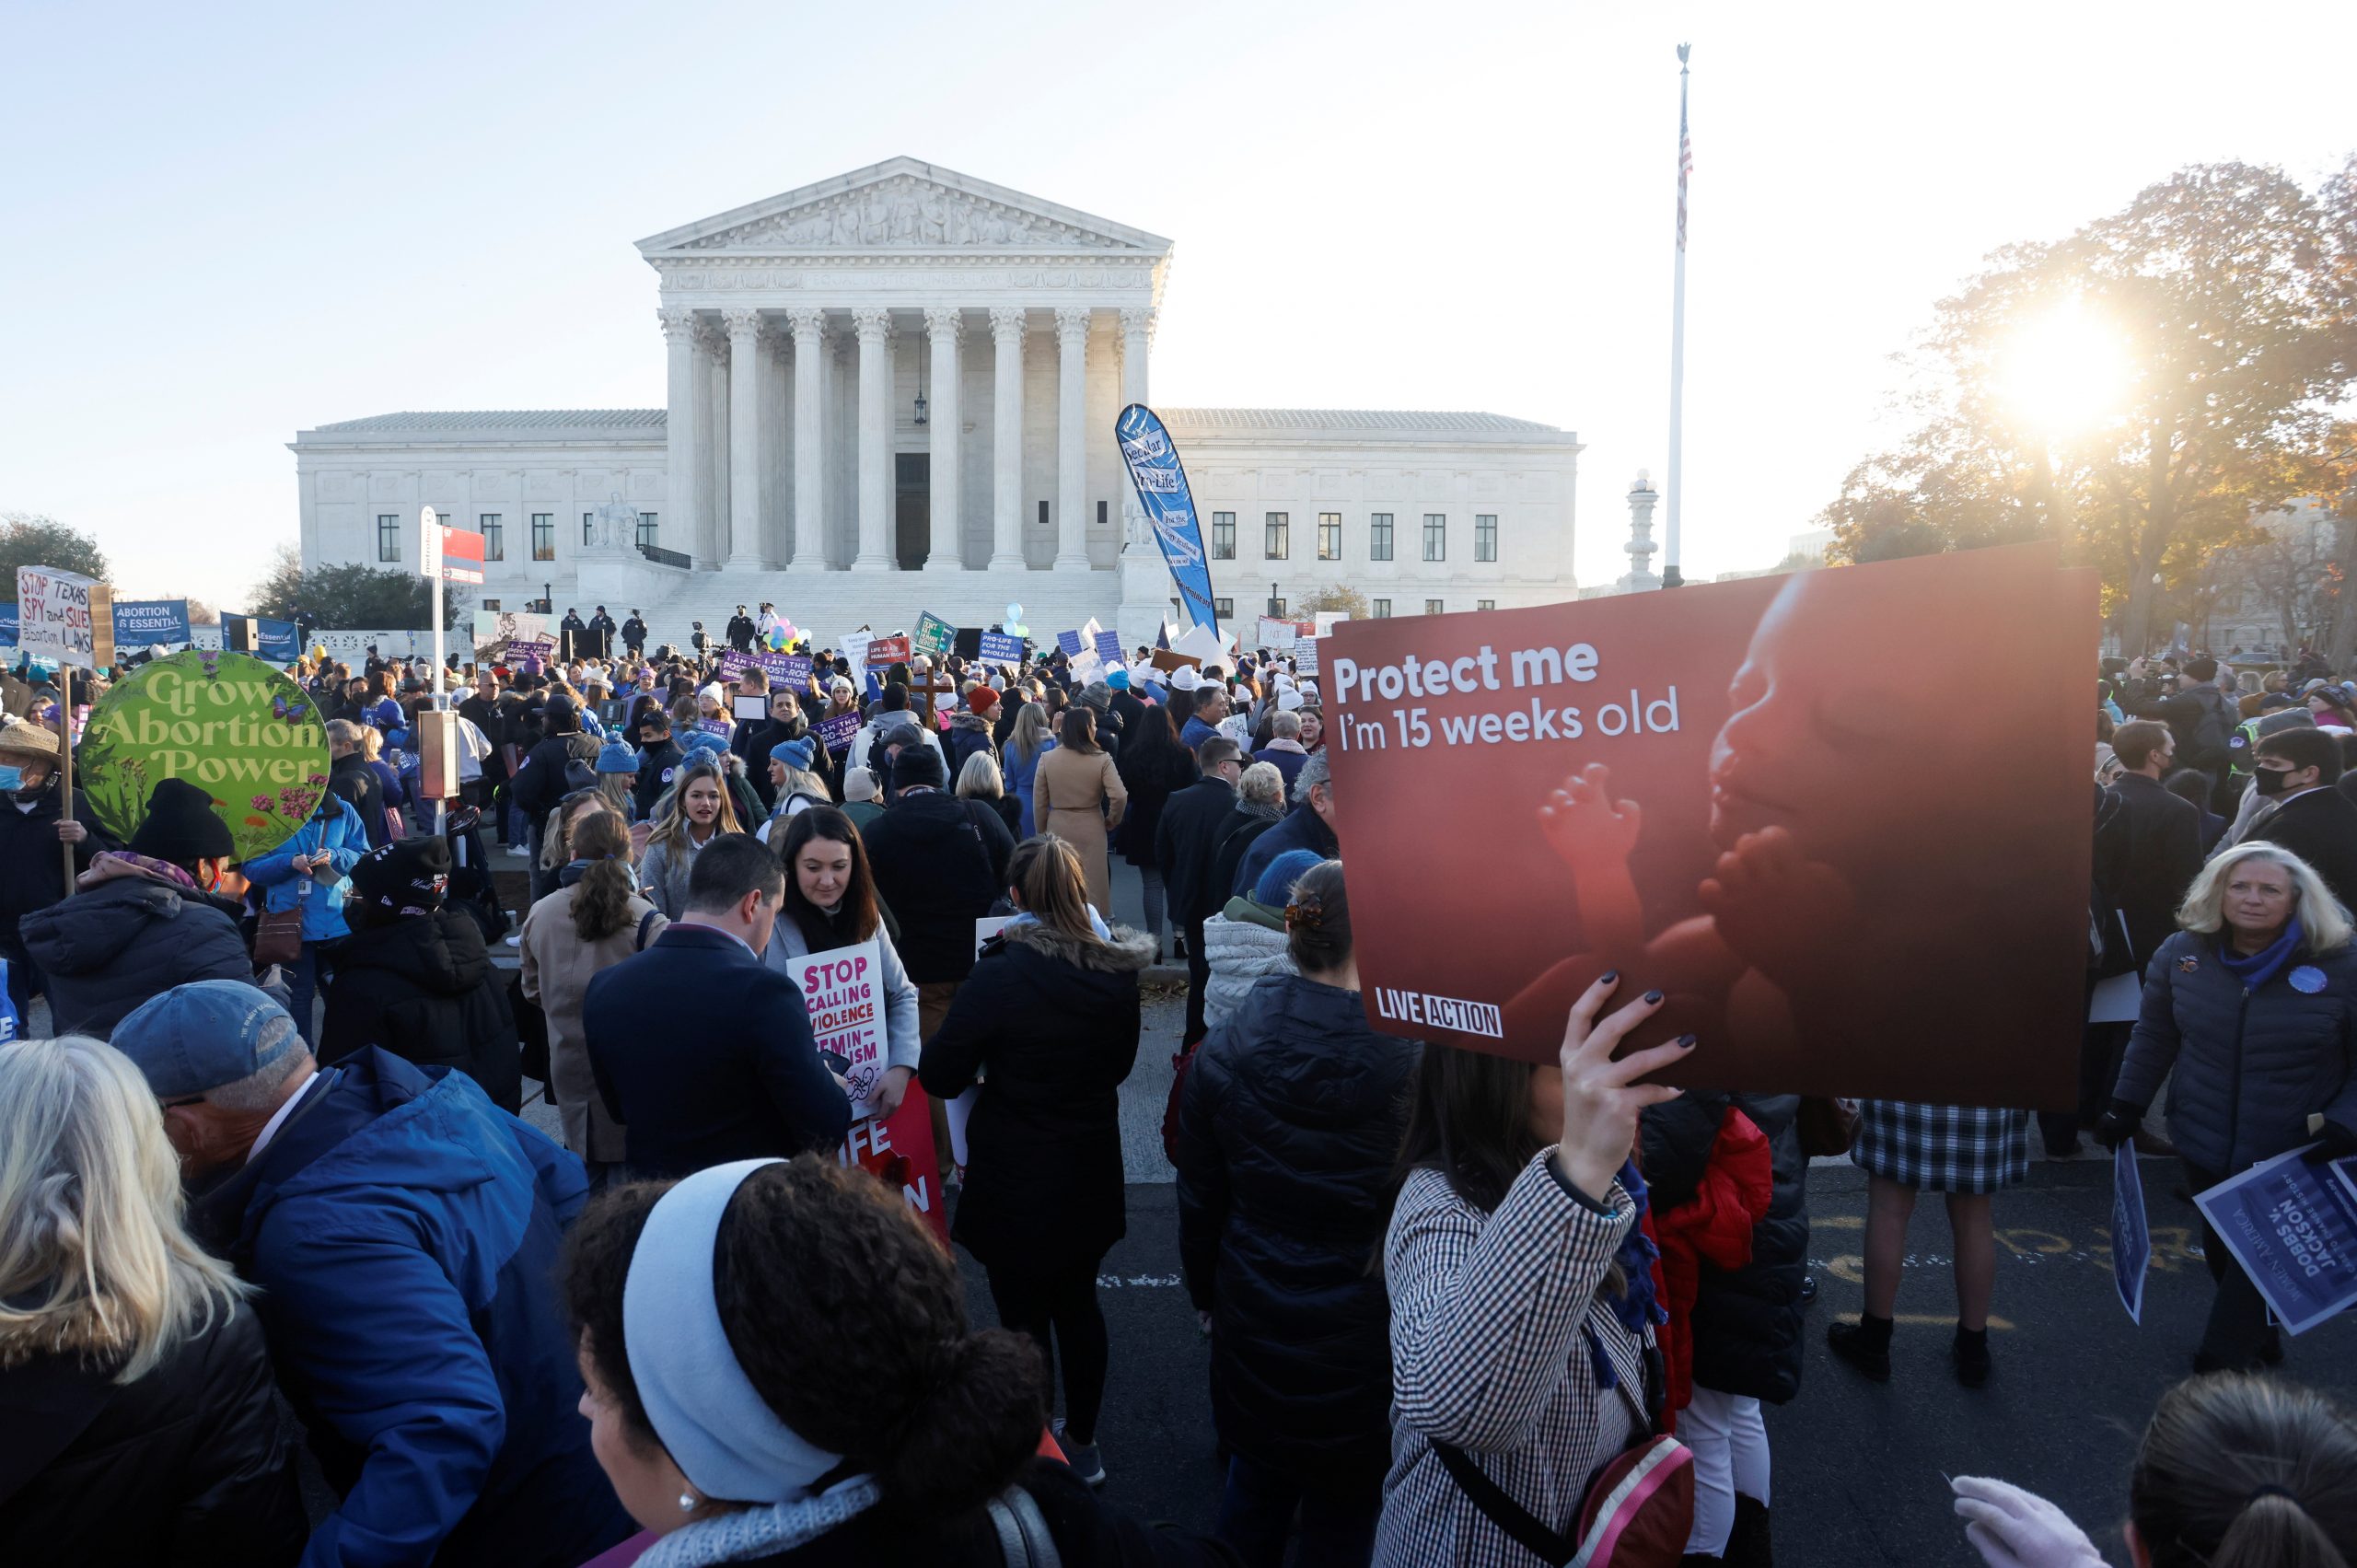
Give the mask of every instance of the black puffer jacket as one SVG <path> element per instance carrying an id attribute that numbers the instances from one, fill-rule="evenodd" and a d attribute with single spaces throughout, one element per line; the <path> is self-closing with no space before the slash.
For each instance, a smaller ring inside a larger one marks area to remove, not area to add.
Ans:
<path id="1" fill-rule="evenodd" d="M 2357 1128 L 2357 946 L 2322 956 L 2303 949 L 2253 993 L 2219 960 L 2218 936 L 2180 931 L 2161 946 L 2148 966 L 2140 1012 L 2115 1090 L 2117 1099 L 2146 1109 L 2174 1065 L 2168 1116 L 2169 1135 L 2187 1162 L 2205 1171 L 2228 1175 L 2309 1141 L 2305 1118 L 2317 1111 L 2344 1128 Z"/>
<path id="2" fill-rule="evenodd" d="M 262 1333 L 250 1308 L 240 1306 L 132 1385 L 114 1385 L 110 1368 L 87 1366 L 75 1356 L 39 1353 L 0 1373 L 0 1562 L 18 1563 L 140 1564 L 266 1568 L 296 1561 L 309 1532 L 277 1410 Z"/>
<path id="3" fill-rule="evenodd" d="M 1379 1480 L 1388 1458 L 1391 1382 L 1387 1292 L 1371 1268 L 1389 1219 L 1391 1185 L 1422 1046 L 1370 1031 L 1358 993 L 1285 974 L 1260 979 L 1233 1016 L 1199 1049 L 1181 1098 L 1177 1154 L 1181 1254 L 1189 1289 L 1198 1309 L 1213 1313 L 1211 1380 L 1215 1426 L 1225 1444 L 1252 1459 L 1295 1475 Z"/>
<path id="4" fill-rule="evenodd" d="M 0 792 L 0 952 L 20 940 L 20 920 L 34 911 L 54 904 L 70 894 L 57 828 L 63 807 L 57 784 L 53 781 L 39 794 L 29 810 L 22 808 L 12 796 Z M 120 845 L 99 826 L 86 796 L 77 788 L 74 793 L 74 814 L 87 834 L 75 848 L 75 874 L 87 871 L 97 854 Z"/>
<path id="5" fill-rule="evenodd" d="M 1153 954 L 1150 940 L 1116 927 L 1110 942 L 1078 941 L 1032 920 L 1007 927 L 985 946 L 940 1028 L 923 1048 L 919 1075 L 927 1094 L 943 1100 L 958 1094 L 987 1072 L 969 1125 L 969 1166 L 952 1235 L 989 1267 L 1040 1271 L 1098 1259 L 1126 1233 L 1119 1089 L 1134 1064 L 1141 1030 L 1140 973 Z"/>
<path id="6" fill-rule="evenodd" d="M 863 834 L 877 892 L 900 920 L 905 938 L 899 946 L 911 978 L 921 984 L 964 980 L 976 965 L 973 921 L 986 914 L 1006 886 L 1006 868 L 1016 844 L 1003 819 L 986 804 L 935 790 L 901 796 Z"/>
<path id="7" fill-rule="evenodd" d="M 146 1001 L 180 983 L 214 979 L 252 981 L 253 967 L 238 929 L 238 904 L 143 875 L 120 876 L 23 918 L 21 938 L 46 977 L 56 1032 L 107 1036 L 126 1015 Z"/>
<path id="8" fill-rule="evenodd" d="M 1641 1122 L 1641 1169 L 1648 1186 L 1650 1208 L 1659 1216 L 1692 1200 L 1726 1109 L 1739 1109 L 1769 1140 L 1773 1184 L 1768 1214 L 1754 1227 L 1751 1262 L 1730 1272 L 1701 1260 L 1697 1298 L 1691 1315 L 1694 1385 L 1782 1404 L 1798 1393 L 1804 1360 L 1804 1305 L 1800 1299 L 1809 1240 L 1805 1182 L 1806 1162 L 1796 1130 L 1799 1098 L 1689 1090 L 1676 1100 L 1646 1109 Z"/>
<path id="9" fill-rule="evenodd" d="M 500 979 L 495 976 L 479 926 L 465 914 L 444 908 L 429 915 L 407 916 L 383 927 L 355 928 L 338 957 L 328 992 L 318 1060 L 325 1066 L 374 1044 L 423 1067 L 456 1068 L 470 1074 L 498 1107 L 516 1113 L 521 1105 L 520 1046 Z"/>

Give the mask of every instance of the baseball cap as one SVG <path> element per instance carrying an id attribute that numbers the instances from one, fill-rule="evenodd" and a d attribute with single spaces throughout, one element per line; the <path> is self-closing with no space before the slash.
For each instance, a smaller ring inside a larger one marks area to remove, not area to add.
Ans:
<path id="1" fill-rule="evenodd" d="M 116 1026 L 110 1042 L 137 1065 L 159 1100 L 202 1094 L 253 1076 L 305 1047 L 287 1011 L 264 992 L 248 982 L 227 980 L 206 980 L 180 984 L 144 1003 Z"/>

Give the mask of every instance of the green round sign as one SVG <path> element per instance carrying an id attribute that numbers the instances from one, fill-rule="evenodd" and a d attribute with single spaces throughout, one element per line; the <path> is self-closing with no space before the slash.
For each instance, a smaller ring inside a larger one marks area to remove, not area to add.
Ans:
<path id="1" fill-rule="evenodd" d="M 104 697 L 92 714 L 76 755 L 76 779 L 104 827 L 127 842 L 145 819 L 152 790 L 164 778 L 180 778 L 204 791 L 232 834 L 237 860 L 247 860 L 280 847 L 308 818 L 327 786 L 330 761 L 324 725 L 309 696 L 285 673 L 248 654 L 191 649 L 145 664 Z"/>

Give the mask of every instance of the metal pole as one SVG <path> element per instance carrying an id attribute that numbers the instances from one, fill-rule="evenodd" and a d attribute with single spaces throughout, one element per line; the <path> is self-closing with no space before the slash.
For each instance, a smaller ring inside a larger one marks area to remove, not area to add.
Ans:
<path id="1" fill-rule="evenodd" d="M 1689 159 L 1688 100 L 1689 43 L 1677 46 L 1680 65 L 1680 122 L 1678 154 L 1678 188 L 1674 277 L 1670 387 L 1670 418 L 1666 470 L 1664 588 L 1683 585 L 1680 564 L 1682 487 L 1682 399 Z"/>

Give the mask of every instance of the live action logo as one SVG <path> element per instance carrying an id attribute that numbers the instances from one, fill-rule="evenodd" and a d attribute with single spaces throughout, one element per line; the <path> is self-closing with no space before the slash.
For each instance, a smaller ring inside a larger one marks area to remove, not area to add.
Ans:
<path id="1" fill-rule="evenodd" d="M 1498 1039 L 1504 1039 L 1502 1011 L 1497 1005 L 1393 988 L 1377 986 L 1375 993 L 1378 1015 L 1386 1019 Z"/>

